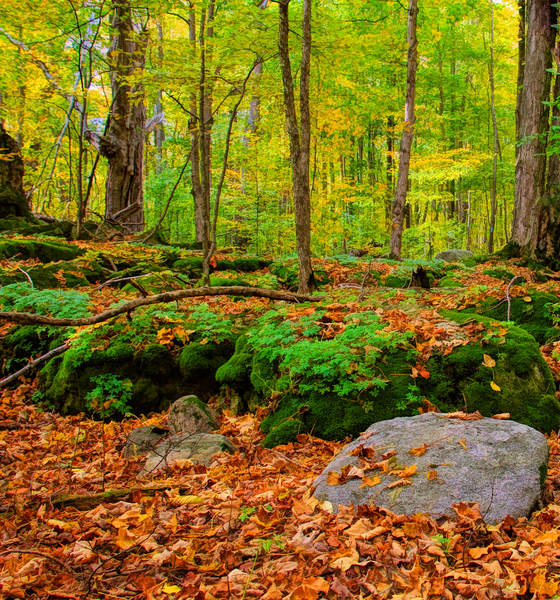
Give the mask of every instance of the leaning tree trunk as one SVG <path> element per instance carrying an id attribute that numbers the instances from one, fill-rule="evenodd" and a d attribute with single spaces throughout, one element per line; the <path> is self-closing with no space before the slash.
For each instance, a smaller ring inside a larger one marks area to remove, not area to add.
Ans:
<path id="1" fill-rule="evenodd" d="M 390 247 L 391 256 L 397 260 L 401 258 L 403 230 L 411 152 L 414 133 L 416 80 L 417 66 L 417 39 L 416 34 L 418 9 L 416 0 L 409 0 L 407 35 L 408 43 L 407 74 L 407 87 L 405 105 L 405 120 L 399 155 L 399 168 L 393 208 Z"/>
<path id="2" fill-rule="evenodd" d="M 113 19 L 114 34 L 109 54 L 111 58 L 112 109 L 107 134 L 100 139 L 99 150 L 102 155 L 108 158 L 108 166 L 106 188 L 106 218 L 115 218 L 118 214 L 123 222 L 131 231 L 142 231 L 144 227 L 143 186 L 144 128 L 146 117 L 146 110 L 143 100 L 143 88 L 141 83 L 131 83 L 130 78 L 138 78 L 144 69 L 147 37 L 133 22 L 130 0 L 115 0 L 115 13 Z"/>
<path id="3" fill-rule="evenodd" d="M 23 188 L 24 165 L 20 152 L 18 143 L 5 130 L 0 122 L 0 218 L 6 218 L 14 216 L 32 220 L 32 217 Z"/>
<path id="4" fill-rule="evenodd" d="M 542 201 L 545 193 L 546 145 L 546 134 L 548 130 L 549 108 L 545 102 L 549 100 L 551 81 L 552 52 L 555 36 L 555 12 L 549 0 L 528 0 L 526 8 L 527 32 L 523 88 L 519 100 L 519 146 L 516 164 L 515 183 L 515 197 L 511 241 L 519 246 L 523 254 L 534 256 L 539 242 L 539 229 L 540 211 L 545 207 Z"/>
<path id="5" fill-rule="evenodd" d="M 283 84 L 284 104 L 287 128 L 290 141 L 290 154 L 292 170 L 296 238 L 299 266 L 299 280 L 298 293 L 306 294 L 317 287 L 312 269 L 310 248 L 311 228 L 310 184 L 309 177 L 310 147 L 310 119 L 309 92 L 311 49 L 311 0 L 303 0 L 302 43 L 302 54 L 300 78 L 300 114 L 301 126 L 298 125 L 294 94 L 294 85 L 289 54 L 289 0 L 279 0 L 279 52 Z"/>

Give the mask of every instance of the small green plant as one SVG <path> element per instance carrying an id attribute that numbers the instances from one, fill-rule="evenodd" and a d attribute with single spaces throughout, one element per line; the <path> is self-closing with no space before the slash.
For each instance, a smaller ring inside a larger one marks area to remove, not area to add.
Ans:
<path id="1" fill-rule="evenodd" d="M 125 416 L 131 413 L 132 409 L 128 403 L 130 401 L 132 393 L 132 382 L 129 380 L 123 380 L 116 375 L 112 374 L 103 374 L 91 379 L 97 385 L 86 395 L 87 405 L 94 414 L 100 415 L 103 419 L 112 416 Z"/>
<path id="2" fill-rule="evenodd" d="M 441 534 L 437 534 L 430 538 L 439 545 L 443 551 L 446 557 L 450 557 L 452 553 L 451 552 L 451 539 L 447 538 Z"/>
<path id="3" fill-rule="evenodd" d="M 249 517 L 251 515 L 257 511 L 254 507 L 242 506 L 238 518 L 241 522 L 245 522 Z"/>
<path id="4" fill-rule="evenodd" d="M 408 392 L 406 393 L 405 398 L 401 398 L 397 400 L 396 406 L 398 410 L 407 410 L 408 406 L 415 403 L 419 405 L 421 404 L 423 399 L 420 395 L 420 389 L 417 385 L 409 384 L 408 388 Z"/>
<path id="5" fill-rule="evenodd" d="M 28 282 L 8 285 L 0 288 L 0 306 L 5 310 L 20 312 L 30 312 L 43 315 L 61 318 L 75 318 L 86 317 L 90 315 L 90 299 L 88 295 L 74 290 L 55 290 L 51 289 L 39 290 L 32 287 Z"/>

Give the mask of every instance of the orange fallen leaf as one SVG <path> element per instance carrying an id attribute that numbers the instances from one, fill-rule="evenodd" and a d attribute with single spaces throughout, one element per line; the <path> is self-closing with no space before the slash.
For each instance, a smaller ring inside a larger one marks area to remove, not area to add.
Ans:
<path id="1" fill-rule="evenodd" d="M 493 415 L 492 418 L 497 419 L 503 419 L 503 420 L 511 418 L 510 417 L 510 413 L 501 413 L 499 414 Z"/>
<path id="2" fill-rule="evenodd" d="M 496 366 L 496 362 L 493 358 L 486 354 L 483 354 L 483 365 L 487 367 L 492 368 Z"/>
<path id="3" fill-rule="evenodd" d="M 491 380 L 490 385 L 493 390 L 498 392 L 502 390 L 501 389 L 493 380 L 492 382 Z"/>
<path id="4" fill-rule="evenodd" d="M 370 479 L 370 478 L 364 476 L 362 480 L 363 482 L 361 486 L 360 484 L 360 488 L 363 488 L 367 486 L 372 487 L 381 483 L 381 479 L 377 476 L 374 476 L 376 477 Z"/>
<path id="5" fill-rule="evenodd" d="M 424 442 L 423 446 L 417 447 L 412 449 L 408 451 L 408 453 L 414 456 L 419 457 L 423 455 L 426 451 L 428 449 L 428 445 Z"/>
<path id="6" fill-rule="evenodd" d="M 438 474 L 437 470 L 430 470 L 426 475 L 427 479 L 431 481 L 433 481 L 437 479 L 438 478 Z"/>

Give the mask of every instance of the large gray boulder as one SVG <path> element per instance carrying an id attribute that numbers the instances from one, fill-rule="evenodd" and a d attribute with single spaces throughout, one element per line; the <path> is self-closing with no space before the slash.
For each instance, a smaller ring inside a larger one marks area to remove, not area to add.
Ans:
<path id="1" fill-rule="evenodd" d="M 187 459 L 196 464 L 210 466 L 216 455 L 222 452 L 235 453 L 236 448 L 229 438 L 218 434 L 202 433 L 183 433 L 177 435 L 173 435 L 162 441 L 148 456 L 144 467 L 140 475 L 154 474 L 175 466 L 178 461 Z"/>
<path id="2" fill-rule="evenodd" d="M 145 455 L 154 450 L 157 445 L 163 438 L 169 434 L 167 430 L 151 426 L 142 426 L 131 431 L 127 439 L 122 453 L 124 457 L 129 458 Z"/>
<path id="3" fill-rule="evenodd" d="M 444 251 L 437 254 L 434 258 L 442 260 L 446 262 L 457 262 L 462 259 L 474 256 L 474 255 L 471 251 L 459 249 L 452 249 Z"/>
<path id="4" fill-rule="evenodd" d="M 528 516 L 539 502 L 547 471 L 548 447 L 546 438 L 533 428 L 511 421 L 488 418 L 477 420 L 464 420 L 437 413 L 429 413 L 413 417 L 404 417 L 375 423 L 359 438 L 344 448 L 314 482 L 316 499 L 331 502 L 336 512 L 338 505 L 362 505 L 373 503 L 399 514 L 431 513 L 435 515 L 456 516 L 452 506 L 461 502 L 478 502 L 483 519 L 490 523 L 501 522 L 508 514 L 515 518 Z M 333 485 L 338 477 L 340 484 Z"/>
<path id="5" fill-rule="evenodd" d="M 168 413 L 168 427 L 173 434 L 188 433 L 209 433 L 214 431 L 220 427 L 215 412 L 196 396 L 190 395 L 177 399 L 171 406 Z"/>

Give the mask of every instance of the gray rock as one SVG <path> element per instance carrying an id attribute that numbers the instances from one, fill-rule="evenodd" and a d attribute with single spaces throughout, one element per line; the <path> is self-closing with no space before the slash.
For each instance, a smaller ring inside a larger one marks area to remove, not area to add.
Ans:
<path id="1" fill-rule="evenodd" d="M 449 250 L 440 252 L 433 258 L 442 260 L 446 262 L 457 262 L 464 258 L 470 257 L 475 255 L 471 251 L 459 249 L 451 249 Z"/>
<path id="2" fill-rule="evenodd" d="M 207 433 L 212 432 L 219 428 L 219 424 L 215 412 L 194 395 L 189 395 L 176 400 L 170 407 L 168 415 L 168 426 L 173 434 L 188 433 Z"/>
<path id="3" fill-rule="evenodd" d="M 235 452 L 236 448 L 229 438 L 218 434 L 200 433 L 183 433 L 170 436 L 159 444 L 154 451 L 149 454 L 143 470 L 139 475 L 154 474 L 172 466 L 179 460 L 189 459 L 194 463 L 209 466 L 217 454 L 221 452 Z"/>
<path id="4" fill-rule="evenodd" d="M 154 450 L 157 445 L 165 436 L 169 434 L 168 430 L 150 426 L 145 426 L 134 429 L 129 435 L 122 453 L 124 457 L 129 458 L 139 456 L 143 456 Z"/>
<path id="5" fill-rule="evenodd" d="M 548 445 L 545 437 L 533 428 L 511 421 L 488 418 L 472 421 L 448 418 L 435 412 L 413 417 L 404 417 L 375 423 L 359 438 L 344 448 L 314 482 L 316 499 L 330 501 L 335 511 L 339 505 L 362 505 L 370 503 L 385 507 L 398 514 L 430 513 L 455 517 L 453 505 L 462 502 L 479 502 L 482 516 L 489 523 L 499 522 L 509 515 L 516 518 L 528 516 L 540 499 L 548 461 Z M 372 481 L 377 475 L 381 481 L 378 485 L 360 487 L 363 483 L 362 478 L 353 478 L 340 485 L 328 485 L 327 480 L 330 471 L 339 473 L 346 464 L 360 466 L 360 458 L 350 453 L 360 446 L 374 449 L 374 462 L 382 462 L 381 455 L 395 451 L 387 472 L 380 468 L 365 471 L 364 475 Z M 399 467 L 415 466 L 417 472 L 405 478 L 412 484 L 388 488 L 387 486 L 402 479 L 398 477 Z M 413 456 L 409 450 L 426 446 L 422 456 Z M 437 472 L 437 478 L 428 479 L 428 472 Z"/>

